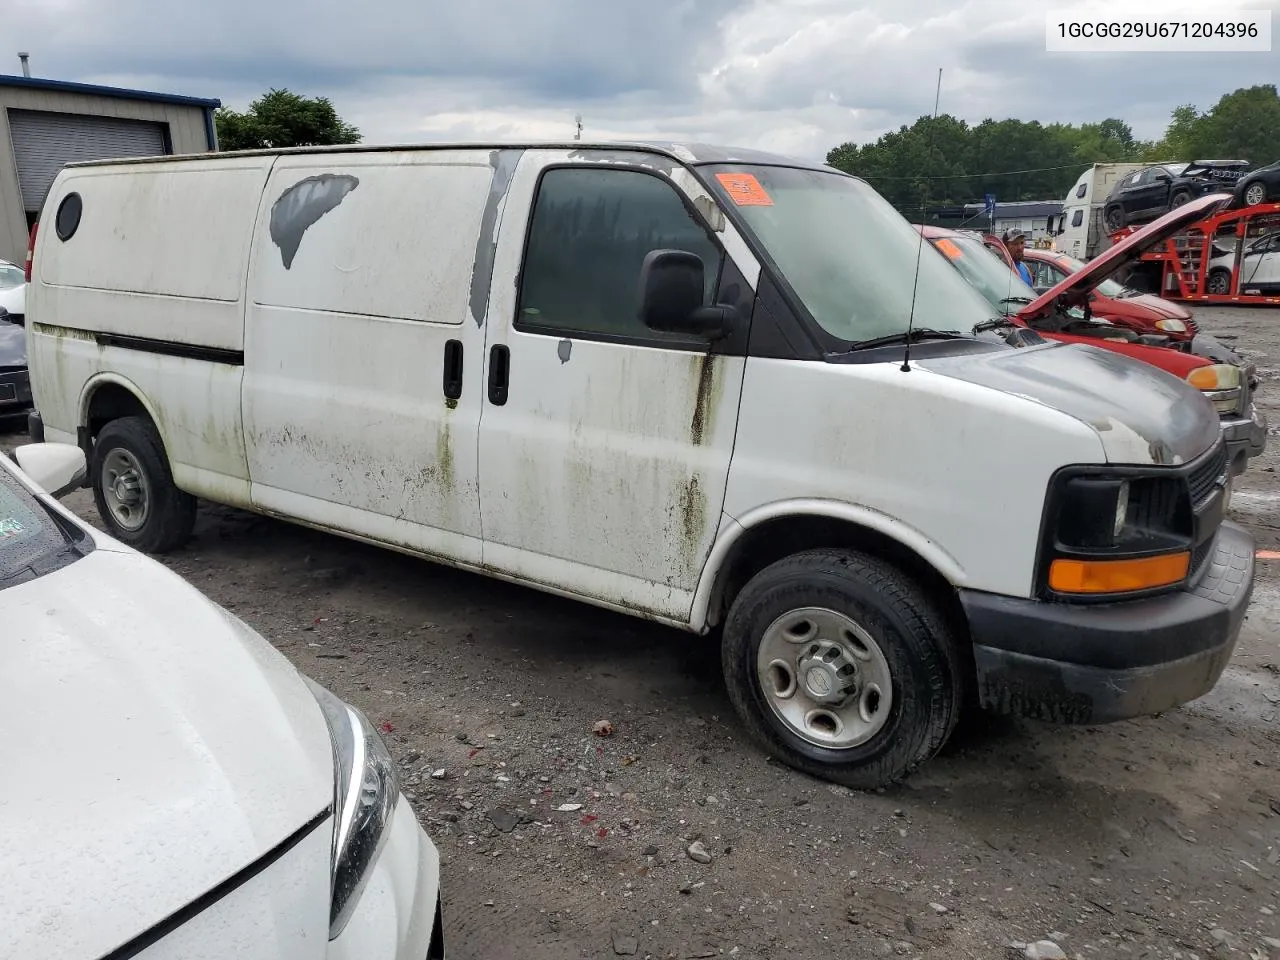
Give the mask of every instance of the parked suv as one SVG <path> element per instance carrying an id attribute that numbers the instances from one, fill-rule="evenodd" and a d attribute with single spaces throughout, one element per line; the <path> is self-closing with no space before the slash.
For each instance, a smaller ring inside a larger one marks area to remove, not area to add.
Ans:
<path id="1" fill-rule="evenodd" d="M 1104 210 L 1104 221 L 1109 230 L 1118 230 L 1130 224 L 1146 222 L 1197 197 L 1208 193 L 1231 190 L 1249 166 L 1248 161 L 1228 160 L 1154 165 L 1128 175 L 1117 183 L 1108 197 Z"/>

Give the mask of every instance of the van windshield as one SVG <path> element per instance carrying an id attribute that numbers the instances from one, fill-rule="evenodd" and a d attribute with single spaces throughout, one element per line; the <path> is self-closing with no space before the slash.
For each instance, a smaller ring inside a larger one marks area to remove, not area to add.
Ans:
<path id="1" fill-rule="evenodd" d="M 905 333 L 912 310 L 913 282 L 919 261 L 919 281 L 915 296 L 914 327 L 969 334 L 975 325 L 991 318 L 991 310 L 970 286 L 922 241 L 910 224 L 864 181 L 834 172 L 753 165 L 717 165 L 702 168 L 709 184 L 729 209 L 737 210 L 756 243 L 814 320 L 829 334 L 851 344 Z"/>
<path id="2" fill-rule="evenodd" d="M 955 266 L 955 272 L 982 295 L 992 306 L 1006 314 L 1014 314 L 1040 296 L 978 239 L 960 234 L 931 238 L 930 244 Z"/>

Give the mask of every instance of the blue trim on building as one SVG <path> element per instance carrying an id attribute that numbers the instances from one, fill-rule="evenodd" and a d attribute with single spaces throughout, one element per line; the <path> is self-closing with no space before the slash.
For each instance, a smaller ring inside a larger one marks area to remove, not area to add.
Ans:
<path id="1" fill-rule="evenodd" d="M 211 111 L 223 105 L 219 99 L 199 98 L 74 82 L 6 75 L 0 75 L 0 87 L 13 87 L 26 89 L 79 94 L 158 103 L 198 107 Z"/>

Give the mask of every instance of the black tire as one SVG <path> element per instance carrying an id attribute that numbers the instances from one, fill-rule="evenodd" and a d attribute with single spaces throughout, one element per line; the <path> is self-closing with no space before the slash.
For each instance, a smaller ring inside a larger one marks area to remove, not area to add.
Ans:
<path id="1" fill-rule="evenodd" d="M 799 771 L 857 789 L 875 789 L 900 781 L 940 750 L 952 732 L 963 705 L 964 666 L 946 619 L 917 583 L 887 563 L 851 551 L 818 550 L 795 555 L 771 565 L 752 579 L 739 593 L 727 617 L 722 644 L 722 665 L 730 697 L 747 730 L 769 754 Z M 770 706 L 757 667 L 757 657 L 767 629 L 789 611 L 812 607 L 831 610 L 853 619 L 875 642 L 886 659 L 892 681 L 892 704 L 883 726 L 862 744 L 836 749 L 819 745 L 795 732 Z"/>
<path id="2" fill-rule="evenodd" d="M 100 517 L 112 536 L 138 550 L 148 553 L 164 553 L 181 545 L 189 539 L 195 524 L 197 505 L 196 498 L 176 488 L 163 444 L 155 427 L 148 418 L 135 416 L 111 420 L 100 432 L 94 444 L 91 475 L 95 501 Z M 108 465 L 119 461 L 121 452 L 127 456 L 142 476 L 145 492 L 146 510 L 138 525 L 132 528 L 123 524 L 110 506 L 105 488 Z"/>
<path id="3" fill-rule="evenodd" d="M 1121 229 L 1126 226 L 1127 220 L 1126 214 L 1122 206 L 1116 205 L 1105 208 L 1104 215 L 1104 223 L 1108 230 L 1113 232 Z"/>
<path id="4" fill-rule="evenodd" d="M 1191 192 L 1184 190 L 1178 190 L 1173 193 L 1170 198 L 1169 209 L 1171 210 L 1187 203 L 1192 199 Z"/>
<path id="5" fill-rule="evenodd" d="M 1206 293 L 1214 295 L 1226 295 L 1230 294 L 1231 276 L 1230 271 L 1223 269 L 1215 269 L 1210 272 L 1206 281 Z"/>

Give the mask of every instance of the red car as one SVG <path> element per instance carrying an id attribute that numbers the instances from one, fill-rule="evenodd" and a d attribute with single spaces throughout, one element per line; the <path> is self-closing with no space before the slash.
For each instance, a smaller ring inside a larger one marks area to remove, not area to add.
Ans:
<path id="1" fill-rule="evenodd" d="M 1132 289 L 1113 279 L 1106 279 L 1092 291 L 1089 298 L 1093 316 L 1139 332 L 1166 336 L 1176 345 L 1191 344 L 1198 331 L 1190 310 L 1180 304 Z M 1043 293 L 1085 267 L 1084 262 L 1057 251 L 1029 247 L 1024 250 L 1023 258 L 1033 278 L 1032 287 L 1039 293 Z M 983 243 L 1013 270 L 1013 258 L 1003 242 L 993 234 L 984 234 Z"/>
<path id="2" fill-rule="evenodd" d="M 1094 316 L 1109 320 L 1115 324 L 1146 333 L 1162 334 L 1179 343 L 1190 343 L 1198 332 L 1191 311 L 1182 305 L 1131 289 L 1112 279 L 1105 279 L 1090 294 L 1091 311 Z M 1041 294 L 1086 267 L 1085 263 L 1060 252 L 1029 248 L 1024 251 L 1023 257 L 1033 277 L 1033 287 Z M 1012 267 L 1012 261 L 1005 250 L 1005 257 Z"/>
<path id="3" fill-rule="evenodd" d="M 1267 424 L 1252 402 L 1253 374 L 1239 362 L 1222 362 L 1168 346 L 1173 343 L 1165 332 L 1144 333 L 1093 314 L 1092 295 L 1100 284 L 1151 247 L 1225 202 L 1222 196 L 1209 196 L 1192 200 L 1136 232 L 1040 295 L 1025 284 L 1020 276 L 989 253 L 982 240 L 971 234 L 929 226 L 919 227 L 923 235 L 1002 315 L 992 320 L 1013 328 L 1032 329 L 1043 338 L 1062 342 L 1090 344 L 1148 362 L 1200 388 L 1218 410 L 1236 474 L 1244 471 L 1248 459 L 1264 451 Z"/>

